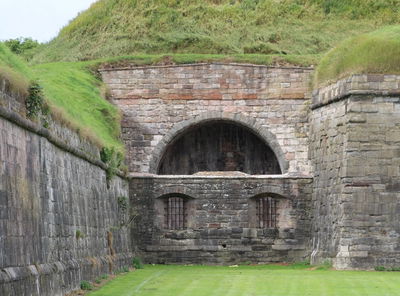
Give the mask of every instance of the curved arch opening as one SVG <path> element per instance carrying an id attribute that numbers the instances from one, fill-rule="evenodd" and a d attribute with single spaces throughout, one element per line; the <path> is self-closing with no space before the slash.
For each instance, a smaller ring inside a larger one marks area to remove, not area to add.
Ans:
<path id="1" fill-rule="evenodd" d="M 163 175 L 190 175 L 202 172 L 222 172 L 235 171 L 253 175 L 262 175 L 281 174 L 282 172 L 276 155 L 266 142 L 257 135 L 250 129 L 234 122 L 228 121 L 209 121 L 189 128 L 179 135 L 169 144 L 165 150 L 158 167 L 158 174 Z"/>

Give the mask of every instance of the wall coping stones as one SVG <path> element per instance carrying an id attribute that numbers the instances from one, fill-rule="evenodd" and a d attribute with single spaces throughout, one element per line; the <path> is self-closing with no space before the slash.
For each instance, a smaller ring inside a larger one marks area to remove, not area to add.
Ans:
<path id="1" fill-rule="evenodd" d="M 103 264 L 108 265 L 109 259 L 110 256 L 99 256 L 95 257 L 90 257 L 78 259 L 73 259 L 65 261 L 58 261 L 50 263 L 45 263 L 26 266 L 22 266 L 8 267 L 0 269 L 0 284 L 3 284 L 11 282 L 25 279 L 30 277 L 34 277 L 36 278 L 43 275 L 49 275 L 55 273 L 60 273 L 69 269 L 79 269 L 79 266 L 92 265 L 94 260 Z M 135 255 L 130 252 L 125 253 L 120 253 L 115 255 L 114 260 L 117 261 L 124 258 L 131 258 Z"/>
<path id="2" fill-rule="evenodd" d="M 34 133 L 38 135 L 47 139 L 51 143 L 57 147 L 71 154 L 105 170 L 107 169 L 107 165 L 103 163 L 100 159 L 90 155 L 84 151 L 77 148 L 61 140 L 53 134 L 50 130 L 27 119 L 15 112 L 0 106 L 0 117 L 1 117 L 11 122 L 24 129 Z M 117 172 L 117 175 L 122 178 L 125 178 L 125 175 L 121 172 Z"/>
<path id="3" fill-rule="evenodd" d="M 307 179 L 313 180 L 313 176 L 309 175 L 293 175 L 289 174 L 275 175 L 248 175 L 244 176 L 232 175 L 228 175 L 222 176 L 217 174 L 215 175 L 161 175 L 142 173 L 131 173 L 127 176 L 129 180 L 130 179 L 214 179 L 212 180 L 219 179 L 286 179 L 290 180 Z"/>
<path id="4" fill-rule="evenodd" d="M 311 109 L 315 109 L 346 98 L 352 95 L 358 95 L 363 96 L 367 95 L 382 96 L 400 96 L 400 75 L 376 74 L 355 74 L 330 85 L 313 91 L 312 98 L 312 104 Z"/>
<path id="5" fill-rule="evenodd" d="M 263 65 L 243 63 L 237 63 L 211 62 L 209 63 L 197 63 L 185 64 L 163 65 L 159 65 L 137 66 L 119 67 L 101 68 L 97 70 L 100 72 L 115 71 L 119 71 L 137 69 L 142 69 L 165 68 L 170 68 L 189 67 L 200 66 L 219 65 L 232 66 L 255 67 L 261 68 L 284 69 L 289 69 L 310 70 L 314 70 L 314 67 L 287 66 L 275 66 Z"/>

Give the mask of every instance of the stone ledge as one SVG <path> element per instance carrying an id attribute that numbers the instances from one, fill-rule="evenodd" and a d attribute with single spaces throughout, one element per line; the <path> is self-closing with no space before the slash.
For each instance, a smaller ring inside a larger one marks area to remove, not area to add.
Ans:
<path id="1" fill-rule="evenodd" d="M 50 263 L 40 264 L 31 265 L 22 267 L 7 267 L 0 269 L 0 284 L 16 281 L 27 278 L 32 276 L 37 277 L 43 275 L 50 275 L 48 274 L 63 272 L 69 269 L 79 269 L 80 266 L 92 265 L 93 266 L 98 266 L 102 264 L 109 264 L 111 256 L 102 256 L 98 257 L 91 257 L 80 259 L 74 260 L 74 259 L 67 261 L 63 262 L 59 261 Z M 116 255 L 116 257 L 112 259 L 113 262 L 117 262 L 123 260 L 133 258 L 133 253 L 121 253 Z"/>
<path id="2" fill-rule="evenodd" d="M 400 96 L 400 75 L 372 74 L 360 74 L 356 75 L 353 75 L 347 78 L 340 80 L 335 83 L 325 87 L 315 90 L 312 95 L 312 105 L 311 109 L 315 109 L 343 99 L 349 96 L 354 95 L 367 96 L 365 95 L 384 96 Z"/>
<path id="3" fill-rule="evenodd" d="M 79 288 L 80 280 L 87 280 L 92 281 L 97 277 L 103 274 L 112 272 L 130 264 L 133 257 L 133 253 L 128 252 L 116 254 L 114 257 L 108 256 L 89 257 L 81 259 L 74 259 L 66 261 L 62 261 L 18 267 L 7 267 L 0 270 L 0 295 L 29 295 L 23 293 L 25 292 L 31 295 L 63 295 Z M 63 278 L 65 282 L 60 286 L 60 278 Z M 71 273 L 77 274 L 75 277 L 71 277 Z"/>
<path id="4" fill-rule="evenodd" d="M 107 165 L 100 160 L 77 148 L 61 140 L 53 134 L 50 130 L 43 127 L 23 117 L 17 113 L 13 111 L 8 110 L 0 105 L 0 118 L 4 118 L 5 120 L 9 121 L 23 129 L 36 134 L 42 137 L 47 139 L 50 143 L 59 148 L 71 154 L 105 170 L 107 169 Z M 117 175 L 122 178 L 125 178 L 125 176 L 122 172 L 118 172 Z"/>
<path id="5" fill-rule="evenodd" d="M 160 175 L 144 173 L 128 173 L 128 179 L 290 179 L 313 179 L 313 176 L 309 175 L 294 175 L 290 174 L 276 175 L 238 175 L 234 174 L 230 175 L 222 175 L 218 174 L 212 175 Z"/>
<path id="6" fill-rule="evenodd" d="M 251 67 L 260 68 L 283 69 L 294 69 L 307 70 L 311 71 L 315 69 L 313 67 L 287 66 L 272 66 L 255 64 L 243 63 L 234 63 L 214 62 L 208 63 L 198 63 L 184 64 L 162 65 L 135 66 L 108 68 L 102 68 L 98 69 L 99 72 L 116 71 L 144 69 L 165 68 L 174 68 L 185 67 L 208 66 L 215 65 L 232 66 L 236 66 Z"/>

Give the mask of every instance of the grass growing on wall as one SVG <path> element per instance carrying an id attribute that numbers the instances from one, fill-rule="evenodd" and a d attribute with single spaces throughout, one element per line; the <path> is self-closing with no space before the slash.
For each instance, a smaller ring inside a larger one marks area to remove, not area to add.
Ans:
<path id="1" fill-rule="evenodd" d="M 361 35 L 347 40 L 343 42 L 336 48 L 327 53 L 320 62 L 315 74 L 314 85 L 318 86 L 329 83 L 353 74 L 370 73 L 374 73 L 379 74 L 383 73 L 394 74 L 400 74 L 400 26 L 388 26 L 373 32 Z"/>
<path id="2" fill-rule="evenodd" d="M 232 55 L 237 54 L 316 55 L 325 52 L 336 45 L 342 40 L 358 34 L 370 31 L 384 24 L 393 24 L 400 21 L 400 0 L 224 0 L 100 0 L 91 6 L 89 10 L 83 12 L 62 29 L 58 37 L 45 46 L 34 58 L 34 62 L 91 60 L 104 57 L 125 55 L 179 53 L 218 54 Z"/>
<path id="3" fill-rule="evenodd" d="M 154 55 L 148 54 L 121 56 L 96 60 L 91 63 L 95 65 L 105 66 L 109 65 L 114 67 L 130 65 L 138 66 L 151 65 L 162 65 L 166 63 L 179 64 L 187 64 L 209 62 L 245 63 L 251 64 L 268 65 L 295 66 L 304 66 L 306 67 L 318 64 L 320 56 L 318 55 L 273 55 L 251 54 L 234 54 L 230 55 L 214 54 L 176 54 L 172 53 L 170 54 L 162 54 Z"/>

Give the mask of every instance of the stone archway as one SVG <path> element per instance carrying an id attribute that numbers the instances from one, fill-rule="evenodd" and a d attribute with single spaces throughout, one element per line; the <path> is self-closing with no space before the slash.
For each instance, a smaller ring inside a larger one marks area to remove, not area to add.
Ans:
<path id="1" fill-rule="evenodd" d="M 173 141 L 193 127 L 213 121 L 220 121 L 231 122 L 235 124 L 246 128 L 265 142 L 275 155 L 278 161 L 281 173 L 286 173 L 288 169 L 289 164 L 274 134 L 270 132 L 256 119 L 239 114 L 220 112 L 206 112 L 194 118 L 178 123 L 170 130 L 156 146 L 151 157 L 149 169 L 149 173 L 157 174 L 160 163 L 165 152 L 168 147 Z"/>

